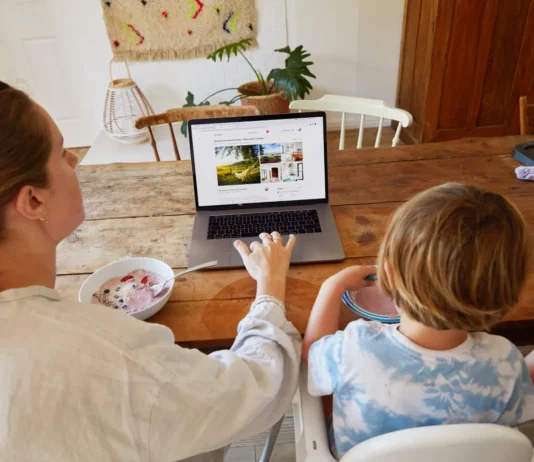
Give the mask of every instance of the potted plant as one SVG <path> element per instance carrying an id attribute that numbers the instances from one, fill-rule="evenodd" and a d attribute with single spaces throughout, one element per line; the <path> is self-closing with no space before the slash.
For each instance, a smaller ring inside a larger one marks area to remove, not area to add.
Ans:
<path id="1" fill-rule="evenodd" d="M 189 91 L 184 107 L 192 107 L 210 105 L 209 99 L 220 93 L 228 91 L 237 91 L 238 94 L 229 100 L 219 102 L 218 104 L 230 105 L 243 100 L 242 104 L 255 106 L 264 114 L 288 113 L 290 101 L 305 97 L 313 87 L 307 77 L 315 78 L 315 76 L 309 69 L 313 62 L 305 60 L 311 56 L 301 45 L 292 50 L 289 46 L 274 51 L 289 55 L 285 61 L 285 68 L 272 69 L 266 79 L 261 71 L 255 68 L 243 52 L 247 50 L 252 44 L 251 39 L 244 39 L 238 42 L 227 45 L 212 52 L 207 58 L 216 62 L 226 56 L 228 61 L 233 56 L 241 55 L 251 68 L 256 76 L 256 81 L 246 83 L 237 88 L 227 88 L 213 93 L 199 103 L 195 103 L 195 96 Z M 187 123 L 182 123 L 182 133 L 187 137 Z"/>

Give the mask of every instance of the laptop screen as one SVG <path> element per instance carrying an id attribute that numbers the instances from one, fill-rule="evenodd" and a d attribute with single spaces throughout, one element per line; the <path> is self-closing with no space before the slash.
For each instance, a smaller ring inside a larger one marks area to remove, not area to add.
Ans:
<path id="1" fill-rule="evenodd" d="M 219 207 L 223 208 L 251 204 L 278 204 L 292 202 L 327 200 L 324 114 L 300 114 L 294 114 L 286 116 L 263 116 L 240 120 L 224 119 L 210 123 L 203 121 L 195 121 L 190 127 L 192 159 L 196 183 L 197 207 Z"/>

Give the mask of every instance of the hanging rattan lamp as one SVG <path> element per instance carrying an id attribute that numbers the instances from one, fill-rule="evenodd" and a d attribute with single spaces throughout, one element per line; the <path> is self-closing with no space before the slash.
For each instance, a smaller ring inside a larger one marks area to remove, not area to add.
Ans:
<path id="1" fill-rule="evenodd" d="M 108 135 L 117 141 L 126 144 L 132 144 L 144 142 L 149 138 L 148 129 L 135 129 L 135 122 L 139 117 L 153 115 L 154 111 L 142 91 L 134 81 L 132 80 L 128 64 L 124 61 L 129 78 L 113 79 L 112 73 L 114 60 L 111 60 L 109 68 L 110 76 L 110 83 L 107 91 L 104 110 L 103 119 L 104 128 Z"/>

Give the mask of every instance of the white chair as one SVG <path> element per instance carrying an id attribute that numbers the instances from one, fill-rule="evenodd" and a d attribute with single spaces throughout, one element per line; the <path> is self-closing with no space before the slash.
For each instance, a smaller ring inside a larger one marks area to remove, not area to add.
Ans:
<path id="1" fill-rule="evenodd" d="M 308 110 L 342 112 L 341 131 L 339 149 L 341 150 L 345 149 L 345 117 L 346 113 L 361 114 L 360 127 L 357 146 L 358 149 L 362 148 L 365 119 L 366 116 L 378 117 L 380 119 L 374 148 L 380 147 L 383 124 L 383 119 L 390 119 L 399 122 L 392 144 L 393 147 L 397 146 L 400 138 L 401 128 L 410 126 L 413 121 L 412 115 L 408 112 L 404 110 L 391 107 L 387 105 L 381 100 L 333 95 L 325 95 L 321 99 L 315 100 L 299 100 L 291 102 L 290 109 L 301 111 Z"/>
<path id="2" fill-rule="evenodd" d="M 416 428 L 391 433 L 373 438 L 354 447 L 342 458 L 342 462 L 483 462 L 534 462 L 532 445 L 527 437 L 515 429 L 492 424 L 459 424 Z M 296 462 L 336 462 L 330 452 L 321 399 L 313 397 L 308 393 L 307 380 L 307 368 L 304 363 L 301 367 L 299 388 L 293 402 L 296 448 Z"/>

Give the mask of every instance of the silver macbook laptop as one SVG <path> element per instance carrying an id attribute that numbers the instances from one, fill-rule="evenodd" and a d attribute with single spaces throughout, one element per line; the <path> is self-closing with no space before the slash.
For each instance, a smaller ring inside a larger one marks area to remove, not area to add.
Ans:
<path id="1" fill-rule="evenodd" d="M 328 200 L 326 128 L 326 116 L 324 112 L 198 120 L 189 121 L 189 135 L 197 214 L 195 220 L 188 263 L 189 267 L 213 260 L 218 260 L 218 268 L 242 267 L 243 263 L 232 243 L 239 238 L 248 245 L 263 232 L 279 231 L 286 241 L 289 234 L 296 234 L 297 242 L 292 255 L 292 263 L 305 263 L 343 260 L 345 255 Z"/>

